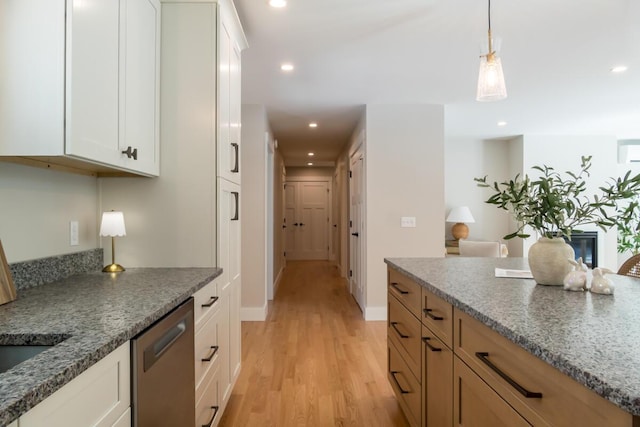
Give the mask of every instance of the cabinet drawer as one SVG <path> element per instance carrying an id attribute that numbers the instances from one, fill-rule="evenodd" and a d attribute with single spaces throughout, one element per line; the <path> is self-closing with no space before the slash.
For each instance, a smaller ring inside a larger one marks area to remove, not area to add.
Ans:
<path id="1" fill-rule="evenodd" d="M 218 302 L 219 298 L 218 289 L 218 283 L 216 279 L 198 291 L 194 295 L 194 321 L 196 333 L 202 325 L 202 322 L 219 306 Z"/>
<path id="2" fill-rule="evenodd" d="M 449 348 L 453 348 L 453 308 L 451 304 L 422 287 L 422 322 L 442 340 Z"/>
<path id="3" fill-rule="evenodd" d="M 388 294 L 388 339 L 394 343 L 409 366 L 416 379 L 420 382 L 421 351 L 421 322 L 409 312 L 393 295 Z"/>
<path id="4" fill-rule="evenodd" d="M 421 418 L 421 389 L 420 385 L 401 356 L 393 343 L 388 343 L 388 377 L 400 405 L 411 426 L 419 426 Z"/>
<path id="5" fill-rule="evenodd" d="M 418 318 L 421 318 L 421 303 L 422 287 L 417 283 L 406 276 L 393 269 L 389 268 L 388 271 L 388 285 L 389 293 L 392 294 Z"/>
<path id="6" fill-rule="evenodd" d="M 219 384 L 218 369 L 210 371 L 206 378 L 206 382 L 204 390 L 200 399 L 197 401 L 195 411 L 196 427 L 209 426 L 216 426 L 221 418 L 220 395 Z"/>
<path id="7" fill-rule="evenodd" d="M 486 383 L 523 416 L 533 424 L 596 426 L 631 426 L 632 418 L 629 414 L 523 349 L 481 323 L 456 309 L 455 314 L 456 354 L 472 368 Z M 525 397 L 526 391 L 540 393 L 541 397 Z"/>
<path id="8" fill-rule="evenodd" d="M 453 408 L 453 351 L 449 348 L 424 325 L 422 329 L 423 351 L 422 381 L 423 393 L 423 399 L 425 411 L 423 415 L 423 424 L 429 427 L 452 426 Z"/>
<path id="9" fill-rule="evenodd" d="M 197 390 L 209 370 L 218 363 L 219 355 L 219 314 L 219 310 L 210 317 L 209 317 L 204 324 L 195 335 L 195 380 Z M 196 399 L 199 397 L 196 394 Z"/>
<path id="10" fill-rule="evenodd" d="M 531 425 L 500 397 L 489 386 L 458 358 L 454 356 L 454 425 L 468 427 L 518 427 Z M 571 426 L 580 424 L 567 424 Z"/>

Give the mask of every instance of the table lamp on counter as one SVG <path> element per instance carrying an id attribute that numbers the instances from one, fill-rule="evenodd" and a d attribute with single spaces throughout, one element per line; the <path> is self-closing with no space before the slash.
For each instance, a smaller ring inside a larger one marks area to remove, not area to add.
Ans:
<path id="1" fill-rule="evenodd" d="M 446 220 L 447 222 L 451 222 L 455 223 L 451 229 L 452 235 L 455 240 L 466 239 L 469 234 L 469 229 L 466 223 L 474 223 L 475 221 L 468 207 L 466 206 L 452 208 Z"/>
<path id="2" fill-rule="evenodd" d="M 126 232 L 123 213 L 116 211 L 112 211 L 108 212 L 103 212 L 100 230 L 100 236 L 111 237 L 112 247 L 112 263 L 104 267 L 102 271 L 111 273 L 122 272 L 126 269 L 120 265 L 115 263 L 115 237 L 121 237 L 126 235 Z"/>

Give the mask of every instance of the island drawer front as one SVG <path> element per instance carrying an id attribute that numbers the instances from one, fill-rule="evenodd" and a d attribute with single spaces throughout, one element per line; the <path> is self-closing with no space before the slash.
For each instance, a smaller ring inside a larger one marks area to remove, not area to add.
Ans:
<path id="1" fill-rule="evenodd" d="M 205 324 L 198 330 L 195 336 L 195 379 L 196 389 L 199 389 L 202 382 L 205 378 L 207 373 L 217 365 L 220 357 L 219 340 L 219 316 L 222 311 L 218 310 L 211 317 L 207 319 Z M 200 397 L 196 395 L 196 400 Z"/>
<path id="2" fill-rule="evenodd" d="M 423 418 L 426 426 L 451 426 L 453 413 L 453 351 L 449 348 L 423 324 L 422 328 L 423 352 L 422 378 L 424 410 Z"/>
<path id="3" fill-rule="evenodd" d="M 422 407 L 421 409 L 422 392 L 421 386 L 411 372 L 409 368 L 393 343 L 388 343 L 388 379 L 400 405 L 409 423 L 413 427 L 418 427 L 420 424 Z"/>
<path id="4" fill-rule="evenodd" d="M 453 308 L 451 304 L 424 288 L 422 290 L 422 297 L 423 303 L 421 316 L 423 324 L 433 331 L 449 348 L 453 348 Z"/>
<path id="5" fill-rule="evenodd" d="M 195 330 L 197 331 L 213 312 L 215 310 L 219 307 L 219 302 L 218 284 L 216 280 L 214 280 L 198 291 L 194 295 L 194 318 Z"/>
<path id="6" fill-rule="evenodd" d="M 422 308 L 421 304 L 422 287 L 417 283 L 403 274 L 393 269 L 389 268 L 388 271 L 388 285 L 389 293 L 393 294 L 406 308 L 418 318 L 420 318 Z"/>
<path id="7" fill-rule="evenodd" d="M 394 343 L 411 370 L 414 376 L 420 381 L 421 375 L 421 322 L 403 307 L 393 295 L 388 294 L 388 339 Z"/>
<path id="8" fill-rule="evenodd" d="M 204 379 L 203 390 L 200 394 L 196 404 L 195 413 L 196 422 L 195 427 L 210 426 L 217 426 L 222 415 L 222 411 L 220 395 L 220 387 L 218 371 L 218 366 L 216 368 L 208 372 Z"/>
<path id="9" fill-rule="evenodd" d="M 493 392 L 490 387 L 463 362 L 458 358 L 454 356 L 454 399 L 454 408 L 453 425 L 461 427 L 478 426 L 505 427 L 525 427 L 531 425 L 499 396 Z"/>
<path id="10" fill-rule="evenodd" d="M 492 388 L 517 411 L 534 425 L 622 426 L 632 426 L 631 415 L 541 360 L 478 321 L 456 309 L 454 315 L 456 342 L 454 352 L 465 362 Z M 525 397 L 525 391 L 541 393 L 542 397 Z M 509 380 L 500 375 L 498 371 L 502 372 Z M 489 367 L 486 361 L 493 365 Z M 518 386 L 524 389 L 519 391 Z"/>

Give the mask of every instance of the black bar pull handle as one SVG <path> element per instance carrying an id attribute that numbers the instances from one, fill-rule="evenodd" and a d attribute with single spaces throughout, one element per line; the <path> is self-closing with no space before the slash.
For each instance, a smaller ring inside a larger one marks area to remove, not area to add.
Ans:
<path id="1" fill-rule="evenodd" d="M 232 173 L 239 173 L 239 144 L 235 143 L 231 143 L 231 145 L 234 149 L 235 155 L 235 159 L 234 166 L 231 170 Z"/>
<path id="2" fill-rule="evenodd" d="M 502 378 L 526 398 L 542 398 L 542 393 L 536 392 L 532 392 L 524 388 L 496 366 L 492 362 L 488 360 L 489 354 L 488 352 L 476 352 L 475 355 L 482 362 Z"/>
<path id="3" fill-rule="evenodd" d="M 352 236 L 359 237 L 359 233 L 357 232 L 353 233 L 351 233 Z"/>
<path id="4" fill-rule="evenodd" d="M 404 290 L 400 287 L 398 283 L 394 282 L 393 282 L 389 285 L 393 288 L 398 292 L 403 295 L 409 294 L 409 291 Z"/>
<path id="5" fill-rule="evenodd" d="M 427 308 L 423 309 L 423 311 L 424 315 L 434 320 L 438 320 L 436 321 L 443 320 L 443 317 L 434 315 L 432 312 L 434 310 Z"/>
<path id="6" fill-rule="evenodd" d="M 431 345 L 429 342 L 431 338 L 429 337 L 423 337 L 422 339 L 425 344 L 430 350 L 434 352 L 438 352 L 442 351 L 442 348 L 438 348 Z"/>
<path id="7" fill-rule="evenodd" d="M 397 379 L 395 375 L 399 373 L 399 371 L 390 371 L 390 373 L 396 385 L 402 394 L 407 394 L 411 392 L 403 389 Z"/>
<path id="8" fill-rule="evenodd" d="M 212 426 L 219 409 L 219 407 L 217 406 L 211 406 L 211 410 L 212 408 L 214 410 L 213 415 L 209 422 L 206 424 L 202 425 L 202 427 L 210 427 Z"/>
<path id="9" fill-rule="evenodd" d="M 216 296 L 212 296 L 208 302 L 201 305 L 201 307 L 205 308 L 210 307 L 218 300 L 218 297 Z"/>
<path id="10" fill-rule="evenodd" d="M 396 332 L 400 338 L 405 339 L 410 337 L 407 335 L 405 335 L 397 328 L 398 322 L 391 322 L 390 324 L 391 326 Z"/>
<path id="11" fill-rule="evenodd" d="M 211 346 L 210 348 L 212 351 L 209 355 L 201 359 L 202 362 L 210 362 L 218 351 L 219 347 L 217 346 Z"/>
<path id="12" fill-rule="evenodd" d="M 233 194 L 235 198 L 235 212 L 231 219 L 231 221 L 235 221 L 239 220 L 239 192 L 231 192 L 232 196 Z"/>
<path id="13" fill-rule="evenodd" d="M 128 146 L 126 150 L 121 152 L 122 154 L 126 154 L 129 159 L 134 158 L 132 159 L 137 160 L 137 148 L 134 149 L 133 150 L 131 146 Z"/>

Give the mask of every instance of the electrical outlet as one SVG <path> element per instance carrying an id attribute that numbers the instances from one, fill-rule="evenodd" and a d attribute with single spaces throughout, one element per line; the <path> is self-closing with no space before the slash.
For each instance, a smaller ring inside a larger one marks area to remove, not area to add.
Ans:
<path id="1" fill-rule="evenodd" d="M 70 246 L 75 246 L 79 245 L 79 222 L 74 220 L 70 221 L 70 229 L 69 227 L 70 235 Z"/>
<path id="2" fill-rule="evenodd" d="M 415 228 L 416 226 L 416 218 L 414 217 L 401 217 L 401 227 L 406 228 Z"/>

